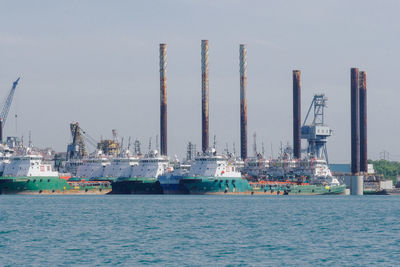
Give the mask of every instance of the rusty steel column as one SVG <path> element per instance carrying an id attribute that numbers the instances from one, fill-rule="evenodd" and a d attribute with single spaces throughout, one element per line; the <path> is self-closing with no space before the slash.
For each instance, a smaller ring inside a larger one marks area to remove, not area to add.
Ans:
<path id="1" fill-rule="evenodd" d="M 160 143 L 161 147 L 160 151 L 161 155 L 167 155 L 167 90 L 167 86 L 166 75 L 167 65 L 166 61 L 167 59 L 166 48 L 166 44 L 160 44 Z"/>
<path id="2" fill-rule="evenodd" d="M 3 141 L 3 120 L 4 119 L 0 118 L 0 143 L 4 142 Z"/>
<path id="3" fill-rule="evenodd" d="M 360 119 L 360 171 L 363 172 L 367 173 L 368 169 L 367 156 L 367 97 L 366 72 L 362 70 L 359 74 L 359 103 L 360 109 L 359 113 Z"/>
<path id="4" fill-rule="evenodd" d="M 358 68 L 352 68 L 351 71 L 351 172 L 355 175 L 360 172 L 360 130 L 359 101 L 359 72 Z"/>
<path id="5" fill-rule="evenodd" d="M 209 65 L 208 54 L 208 40 L 201 40 L 201 59 L 202 81 L 202 151 L 205 152 L 209 147 L 209 68 L 208 63 Z"/>
<path id="6" fill-rule="evenodd" d="M 241 44 L 239 49 L 240 59 L 240 127 L 241 149 L 241 156 L 242 160 L 247 160 L 247 101 L 246 97 L 247 81 L 247 49 L 245 44 Z"/>
<path id="7" fill-rule="evenodd" d="M 293 148 L 294 158 L 301 158 L 301 71 L 299 70 L 293 70 Z"/>

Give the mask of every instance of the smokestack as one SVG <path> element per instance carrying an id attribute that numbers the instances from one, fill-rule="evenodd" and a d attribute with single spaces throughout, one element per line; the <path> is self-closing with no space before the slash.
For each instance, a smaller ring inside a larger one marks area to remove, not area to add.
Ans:
<path id="1" fill-rule="evenodd" d="M 293 148 L 294 158 L 301 158 L 301 71 L 299 70 L 293 70 Z"/>
<path id="2" fill-rule="evenodd" d="M 367 94 L 366 77 L 366 73 L 365 71 L 361 71 L 359 75 L 360 75 L 359 80 L 359 101 L 360 109 L 359 113 L 360 119 L 360 171 L 363 172 L 367 173 L 368 169 L 367 156 Z"/>
<path id="3" fill-rule="evenodd" d="M 240 127 L 241 149 L 241 156 L 242 160 L 247 160 L 247 101 L 246 97 L 247 79 L 247 49 L 245 44 L 241 44 L 240 47 L 240 104 Z"/>
<path id="4" fill-rule="evenodd" d="M 160 141 L 161 147 L 160 151 L 161 155 L 167 155 L 167 91 L 166 70 L 167 66 L 166 59 L 167 55 L 166 54 L 166 44 L 160 44 Z"/>
<path id="5" fill-rule="evenodd" d="M 202 80 L 202 151 L 205 152 L 209 147 L 209 69 L 208 62 L 209 64 L 208 55 L 208 40 L 201 40 L 201 58 Z"/>
<path id="6" fill-rule="evenodd" d="M 360 171 L 360 127 L 359 100 L 359 72 L 358 68 L 352 68 L 351 71 L 351 170 L 353 174 L 358 174 Z"/>
<path id="7" fill-rule="evenodd" d="M 4 119 L 0 118 L 0 143 L 4 142 L 3 141 L 3 120 Z"/>

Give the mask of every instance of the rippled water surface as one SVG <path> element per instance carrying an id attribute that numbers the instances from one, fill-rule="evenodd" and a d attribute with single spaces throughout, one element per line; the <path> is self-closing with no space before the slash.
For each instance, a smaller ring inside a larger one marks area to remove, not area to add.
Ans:
<path id="1" fill-rule="evenodd" d="M 346 265 L 350 266 L 381 265 L 400 266 L 400 197 L 392 196 L 313 196 L 307 197 L 279 196 L 128 196 L 0 196 L 0 265 L 31 266 L 117 265 L 126 266 L 149 265 L 234 265 L 268 266 L 277 265 Z"/>

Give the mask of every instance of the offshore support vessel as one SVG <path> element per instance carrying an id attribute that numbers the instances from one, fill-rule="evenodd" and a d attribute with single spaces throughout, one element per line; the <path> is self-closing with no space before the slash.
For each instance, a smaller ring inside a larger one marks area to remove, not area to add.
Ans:
<path id="1" fill-rule="evenodd" d="M 228 161 L 228 157 L 222 154 L 218 154 L 214 148 L 211 148 L 200 156 L 196 156 L 188 174 L 180 180 L 180 184 L 186 189 L 189 194 L 249 194 L 251 191 L 251 187 L 247 180 L 243 178 L 240 172 L 238 171 L 236 166 Z"/>
<path id="2" fill-rule="evenodd" d="M 243 178 L 241 174 L 237 169 L 234 164 L 229 161 L 227 156 L 216 153 L 215 149 L 211 149 L 202 155 L 197 157 L 191 167 L 188 175 L 180 180 L 180 184 L 187 190 L 189 194 L 245 194 L 268 195 L 313 195 L 336 194 L 344 194 L 345 190 L 345 186 L 339 184 L 335 178 L 328 183 L 322 184 L 307 180 L 304 176 L 298 179 L 294 176 L 290 180 L 288 177 L 279 179 L 267 179 L 266 177 L 250 178 Z"/>
<path id="3" fill-rule="evenodd" d="M 127 176 L 119 177 L 116 181 L 112 182 L 112 190 L 111 194 L 162 194 L 163 190 L 158 179 L 158 177 L 166 172 L 168 168 L 168 158 L 159 154 L 157 150 L 152 150 L 144 157 L 139 159 L 139 164 L 132 167 L 131 173 Z"/>
<path id="4" fill-rule="evenodd" d="M 72 179 L 69 180 L 104 180 L 106 179 L 102 179 L 104 175 L 105 170 L 109 165 L 110 167 L 110 160 L 102 154 L 102 151 L 97 151 L 96 155 L 94 156 L 89 157 L 81 159 L 82 163 L 77 169 L 76 175 L 70 178 Z"/>
<path id="5" fill-rule="evenodd" d="M 5 166 L 3 174 L 0 178 L 0 194 L 105 194 L 111 191 L 110 182 L 88 181 L 70 181 L 60 178 L 58 172 L 53 170 L 51 164 L 44 163 L 41 155 L 26 154 L 21 156 L 10 156 L 10 163 Z"/>
<path id="6" fill-rule="evenodd" d="M 120 177 L 126 177 L 130 176 L 133 167 L 138 165 L 139 161 L 139 158 L 135 156 L 130 155 L 129 151 L 128 151 L 124 154 L 126 155 L 121 155 L 117 157 L 111 159 L 111 164 L 107 165 L 104 169 L 103 176 L 99 179 L 104 180 L 108 180 L 113 182 L 115 181 Z"/>

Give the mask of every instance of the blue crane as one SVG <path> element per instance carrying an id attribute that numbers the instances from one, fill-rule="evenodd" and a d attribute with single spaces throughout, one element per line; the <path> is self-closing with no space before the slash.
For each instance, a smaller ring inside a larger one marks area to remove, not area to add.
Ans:
<path id="1" fill-rule="evenodd" d="M 11 105 L 15 91 L 16 88 L 20 79 L 20 76 L 13 84 L 13 85 L 9 92 L 7 97 L 4 102 L 1 113 L 0 114 L 0 120 L 1 118 L 3 122 L 3 126 L 4 128 L 7 118 Z"/>
<path id="2" fill-rule="evenodd" d="M 328 163 L 328 157 L 326 144 L 327 142 L 327 138 L 331 136 L 333 132 L 329 126 L 325 124 L 324 117 L 324 108 L 327 107 L 327 97 L 323 94 L 316 94 L 313 99 L 309 108 L 301 129 L 301 133 L 302 139 L 306 139 L 308 142 L 308 153 L 317 158 L 324 158 Z M 307 125 L 306 124 L 309 117 L 311 118 L 311 111 L 314 107 L 313 113 L 313 117 L 311 123 Z"/>

